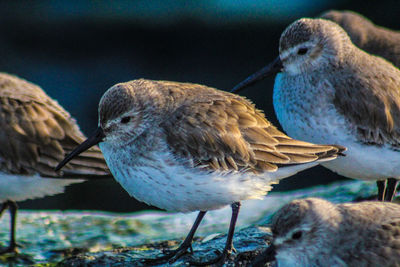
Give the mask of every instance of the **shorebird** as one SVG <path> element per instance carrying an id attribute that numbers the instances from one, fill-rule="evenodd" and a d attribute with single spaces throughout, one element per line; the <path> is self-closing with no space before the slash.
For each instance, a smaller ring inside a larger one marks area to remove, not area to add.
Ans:
<path id="1" fill-rule="evenodd" d="M 283 33 L 280 39 L 280 56 L 273 62 L 235 87 L 232 91 L 236 92 L 268 75 L 280 72 L 276 77 L 273 93 L 273 101 L 276 114 L 285 132 L 294 138 L 317 143 L 337 143 L 347 147 L 346 157 L 322 165 L 346 177 L 357 179 L 377 181 L 379 200 L 392 201 L 400 173 L 400 70 L 384 59 L 368 54 L 354 45 L 344 30 L 338 24 L 322 19 L 300 19 L 291 24 Z"/>
<path id="2" fill-rule="evenodd" d="M 332 10 L 322 14 L 321 18 L 327 19 L 337 23 L 345 30 L 354 44 L 360 48 L 367 52 L 384 58 L 399 68 L 400 66 L 400 31 L 391 30 L 380 26 L 376 25 L 368 19 L 359 14 L 352 11 L 340 11 Z"/>
<path id="3" fill-rule="evenodd" d="M 265 262 L 276 260 L 278 267 L 315 266 L 398 266 L 400 259 L 400 205 L 386 202 L 369 202 L 334 204 L 325 200 L 316 198 L 309 198 L 300 200 L 295 200 L 281 208 L 273 217 L 271 227 L 273 235 L 272 244 L 252 262 L 251 267 L 263 267 Z"/>
<path id="4" fill-rule="evenodd" d="M 56 168 L 59 169 L 70 160 L 93 145 L 98 144 L 114 177 L 130 195 L 143 202 L 169 211 L 184 212 L 200 211 L 190 232 L 179 248 L 154 261 L 173 261 L 187 252 L 191 245 L 194 234 L 207 211 L 231 205 L 232 209 L 232 216 L 225 248 L 219 257 L 209 262 L 196 264 L 222 264 L 234 250 L 232 241 L 241 200 L 262 198 L 271 188 L 272 183 L 322 162 L 334 159 L 345 149 L 341 146 L 329 145 L 317 145 L 292 139 L 276 129 L 251 102 L 242 97 L 202 85 L 197 84 L 139 79 L 117 84 L 106 91 L 99 103 L 99 125 L 94 135 L 90 137 L 63 160 Z"/>
<path id="5" fill-rule="evenodd" d="M 79 129 L 75 121 L 57 102 L 53 100 L 39 87 L 15 76 L 0 72 L 0 213 L 0 217 L 8 207 L 11 219 L 10 226 L 10 241 L 9 246 L 0 250 L 0 254 L 17 251 L 17 245 L 15 236 L 16 226 L 17 202 L 29 199 L 39 198 L 63 192 L 64 187 L 70 184 L 84 181 L 72 179 L 77 177 L 84 178 L 108 177 L 110 174 L 100 151 L 98 147 L 94 147 L 74 160 L 61 172 L 55 172 L 54 168 L 58 162 L 78 144 L 82 142 L 85 138 Z M 49 178 L 72 178 L 70 179 L 51 179 Z"/>

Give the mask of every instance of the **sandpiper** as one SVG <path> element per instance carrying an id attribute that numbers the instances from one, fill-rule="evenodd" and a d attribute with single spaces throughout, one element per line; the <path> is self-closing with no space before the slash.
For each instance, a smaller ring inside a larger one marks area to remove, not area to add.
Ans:
<path id="1" fill-rule="evenodd" d="M 344 30 L 334 22 L 322 19 L 300 19 L 291 24 L 283 33 L 280 39 L 280 56 L 273 62 L 235 87 L 232 91 L 237 91 L 273 73 L 280 72 L 276 77 L 273 93 L 274 109 L 285 132 L 294 138 L 317 143 L 337 143 L 347 147 L 346 157 L 322 165 L 346 177 L 367 180 L 376 180 L 378 185 L 378 199 L 391 201 L 396 189 L 397 180 L 400 176 L 400 70 L 382 58 L 368 54 L 354 45 Z"/>
<path id="2" fill-rule="evenodd" d="M 273 236 L 272 244 L 254 260 L 251 266 L 256 267 L 264 266 L 265 262 L 276 260 L 279 267 L 313 266 L 398 266 L 400 259 L 400 205 L 384 202 L 368 202 L 336 204 L 317 198 L 309 198 L 300 200 L 295 200 L 281 208 L 273 217 L 271 225 Z"/>
<path id="3" fill-rule="evenodd" d="M 368 19 L 359 14 L 352 11 L 340 11 L 332 10 L 322 14 L 321 18 L 327 19 L 335 22 L 341 26 L 347 33 L 354 44 L 360 48 L 367 52 L 384 58 L 398 67 L 400 67 L 400 31 L 391 30 L 374 24 Z"/>
<path id="4" fill-rule="evenodd" d="M 140 79 L 112 86 L 102 97 L 99 106 L 99 126 L 96 133 L 78 147 L 58 165 L 57 170 L 70 160 L 93 145 L 98 144 L 114 177 L 130 195 L 148 204 L 170 211 L 185 212 L 200 211 L 191 231 L 179 248 L 156 260 L 159 261 L 174 260 L 186 253 L 191 244 L 196 230 L 207 211 L 231 205 L 232 209 L 232 218 L 225 247 L 222 254 L 213 261 L 201 264 L 223 263 L 234 248 L 232 241 L 241 200 L 261 198 L 271 189 L 271 184 L 321 162 L 334 159 L 345 149 L 341 146 L 329 145 L 317 145 L 295 140 L 278 131 L 251 102 L 242 97 L 202 85 L 164 81 L 155 81 Z"/>
<path id="5" fill-rule="evenodd" d="M 63 172 L 55 172 L 54 168 L 58 162 L 78 144 L 82 142 L 85 137 L 80 131 L 75 121 L 57 102 L 53 100 L 39 87 L 15 76 L 0 72 L 0 203 L 0 217 L 5 210 L 9 208 L 11 218 L 10 229 L 10 242 L 8 247 L 0 250 L 0 254 L 18 251 L 15 236 L 17 205 L 15 202 L 52 195 L 63 192 L 63 188 L 70 184 L 82 181 L 73 179 L 49 179 L 52 178 L 74 178 L 105 177 L 110 175 L 101 152 L 98 147 L 94 147 L 67 165 Z"/>

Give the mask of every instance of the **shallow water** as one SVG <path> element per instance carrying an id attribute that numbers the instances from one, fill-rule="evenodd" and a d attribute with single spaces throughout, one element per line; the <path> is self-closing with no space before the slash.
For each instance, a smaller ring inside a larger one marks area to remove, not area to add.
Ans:
<path id="1" fill-rule="evenodd" d="M 62 260 L 66 256 L 75 254 L 82 251 L 94 252 L 122 247 L 135 246 L 158 241 L 182 238 L 186 235 L 195 219 L 197 213 L 183 214 L 175 214 L 149 211 L 136 213 L 124 214 L 83 211 L 68 211 L 64 212 L 48 211 L 23 211 L 18 212 L 17 240 L 23 246 L 20 250 L 23 257 L 0 257 L 0 264 L 7 265 L 13 265 L 56 263 Z M 358 198 L 367 198 L 377 193 L 375 183 L 350 180 L 336 183 L 326 186 L 319 186 L 295 191 L 271 193 L 263 200 L 251 200 L 243 202 L 237 225 L 237 229 L 256 224 L 262 225 L 267 223 L 273 213 L 280 207 L 293 199 L 308 197 L 321 197 L 337 203 L 351 201 Z M 226 208 L 208 212 L 199 228 L 197 235 L 208 240 L 213 239 L 217 234 L 227 232 L 231 212 L 230 207 Z M 9 216 L 5 213 L 0 222 L 0 246 L 7 245 L 9 236 Z M 241 249 L 245 250 L 247 248 L 242 246 Z"/>

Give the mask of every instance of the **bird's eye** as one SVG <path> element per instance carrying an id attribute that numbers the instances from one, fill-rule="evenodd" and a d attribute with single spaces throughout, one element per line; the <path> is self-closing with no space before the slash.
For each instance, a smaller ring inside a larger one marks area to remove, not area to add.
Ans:
<path id="1" fill-rule="evenodd" d="M 125 117 L 121 118 L 121 121 L 119 121 L 123 124 L 127 124 L 126 123 L 130 122 L 131 118 L 132 117 Z"/>
<path id="2" fill-rule="evenodd" d="M 308 49 L 303 47 L 304 48 L 299 48 L 297 54 L 299 55 L 303 55 L 307 53 Z"/>
<path id="3" fill-rule="evenodd" d="M 292 234 L 292 238 L 293 240 L 297 240 L 301 238 L 302 236 L 302 231 L 297 231 Z"/>

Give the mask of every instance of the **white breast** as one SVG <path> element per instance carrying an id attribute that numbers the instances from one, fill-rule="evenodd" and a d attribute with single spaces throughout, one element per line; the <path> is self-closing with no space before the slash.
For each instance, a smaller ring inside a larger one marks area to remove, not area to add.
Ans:
<path id="1" fill-rule="evenodd" d="M 212 210 L 240 201 L 247 199 L 262 198 L 271 188 L 271 184 L 281 178 L 289 176 L 299 171 L 313 166 L 318 163 L 304 164 L 283 168 L 277 172 L 258 175 L 246 172 L 211 172 L 198 167 L 191 167 L 182 160 L 176 159 L 166 148 L 159 151 L 148 152 L 144 155 L 136 155 L 137 151 L 129 146 L 117 150 L 107 143 L 101 143 L 100 147 L 114 177 L 130 195 L 143 202 L 170 211 L 189 212 L 199 210 Z"/>
<path id="2" fill-rule="evenodd" d="M 347 147 L 346 157 L 342 157 L 332 161 L 324 163 L 322 165 L 342 175 L 350 178 L 370 180 L 377 180 L 390 177 L 400 177 L 400 153 L 384 146 L 382 147 L 366 145 L 358 141 L 354 132 L 354 128 L 342 115 L 338 113 L 333 103 L 333 96 L 334 90 L 327 81 L 321 81 L 318 88 L 312 88 L 308 87 L 303 83 L 289 82 L 286 76 L 280 73 L 276 78 L 274 87 L 273 100 L 276 115 L 284 130 L 290 137 L 305 141 L 322 144 L 338 144 Z"/>

